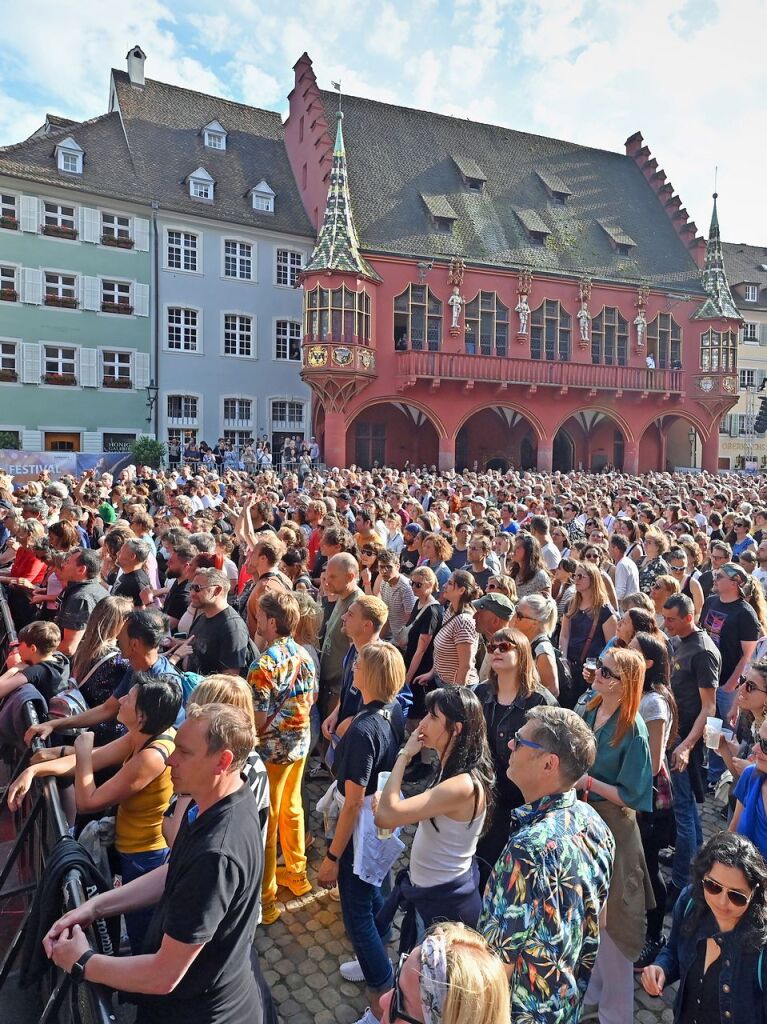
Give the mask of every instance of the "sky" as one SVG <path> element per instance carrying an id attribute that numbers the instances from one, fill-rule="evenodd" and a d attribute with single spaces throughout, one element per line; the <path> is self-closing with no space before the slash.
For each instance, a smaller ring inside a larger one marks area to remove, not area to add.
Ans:
<path id="1" fill-rule="evenodd" d="M 134 0 L 129 4 L 107 4 L 100 0 L 80 0 L 68 5 L 56 0 L 28 0 L 4 8 L 3 59 L 0 63 L 0 146 L 20 141 L 43 123 L 46 111 L 79 120 L 106 112 L 110 67 L 124 68 L 127 49 L 138 42 L 147 54 L 146 76 L 286 113 L 294 62 L 307 50 L 322 88 L 339 79 L 345 92 L 623 152 L 625 139 L 639 130 L 703 235 L 707 234 L 716 172 L 722 235 L 726 240 L 767 246 L 767 205 L 764 194 L 767 142 L 765 127 L 767 0 L 453 0 L 293 0 L 289 3 L 230 0 L 219 6 L 197 0 Z"/>

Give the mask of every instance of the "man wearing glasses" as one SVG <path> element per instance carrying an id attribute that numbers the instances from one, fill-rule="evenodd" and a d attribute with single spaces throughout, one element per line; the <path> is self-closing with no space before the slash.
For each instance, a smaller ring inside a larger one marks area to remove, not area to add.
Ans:
<path id="1" fill-rule="evenodd" d="M 713 589 L 715 576 L 721 566 L 732 560 L 732 550 L 729 545 L 723 542 L 716 542 L 711 545 L 710 552 L 710 556 L 711 568 L 705 572 L 701 573 L 698 581 L 703 592 L 704 600 L 709 597 Z"/>
<path id="2" fill-rule="evenodd" d="M 512 812 L 512 834 L 487 883 L 478 929 L 501 958 L 510 981 L 511 1017 L 553 1024 L 577 1020 L 593 967 L 599 942 L 599 916 L 606 902 L 612 872 L 615 844 L 610 830 L 587 802 L 577 800 L 573 785 L 590 770 L 597 754 L 594 734 L 574 712 L 564 708 L 538 706 L 529 711 L 525 722 L 508 745 L 511 751 L 507 777 L 521 789 L 526 803 Z M 537 982 L 545 977 L 546 986 Z"/>
<path id="3" fill-rule="evenodd" d="M 189 640 L 175 649 L 170 660 L 175 664 L 187 658 L 186 669 L 205 675 L 216 673 L 239 675 L 248 667 L 248 633 L 244 622 L 227 600 L 230 584 L 226 573 L 212 568 L 203 568 L 196 572 L 190 586 L 190 607 L 200 610 L 191 627 Z"/>

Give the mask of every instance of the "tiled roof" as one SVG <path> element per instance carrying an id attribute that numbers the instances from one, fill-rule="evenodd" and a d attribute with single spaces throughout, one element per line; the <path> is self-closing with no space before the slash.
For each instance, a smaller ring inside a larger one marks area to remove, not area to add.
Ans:
<path id="1" fill-rule="evenodd" d="M 728 280 L 732 287 L 745 283 L 757 284 L 759 291 L 759 301 L 755 303 L 745 303 L 735 294 L 734 299 L 742 311 L 759 307 L 767 307 L 767 246 L 756 246 L 743 243 L 732 243 L 722 242 L 723 257 Z"/>
<path id="2" fill-rule="evenodd" d="M 536 168 L 536 173 L 546 187 L 551 193 L 566 196 L 572 195 L 572 191 L 559 176 L 550 169 L 545 168 Z"/>
<path id="3" fill-rule="evenodd" d="M 421 197 L 432 218 L 439 218 L 453 220 L 457 219 L 457 215 L 446 196 L 442 195 L 426 195 L 421 192 Z"/>
<path id="4" fill-rule="evenodd" d="M 631 157 L 489 125 L 344 95 L 344 131 L 355 221 L 364 250 L 428 258 L 463 257 L 466 261 L 495 266 L 529 266 L 534 270 L 591 276 L 598 279 L 649 283 L 701 294 L 700 273 L 650 185 Z M 444 196 L 458 217 L 450 234 L 435 232 L 422 196 Z M 551 231 L 545 245 L 535 245 L 514 211 L 535 209 Z M 467 190 L 455 159 L 469 152 L 486 179 L 482 193 Z M 628 257 L 617 252 L 596 219 L 620 225 L 637 243 Z M 552 199 L 539 175 L 542 170 L 562 179 L 571 195 L 563 205 Z M 329 124 L 337 106 L 337 94 L 321 92 Z"/>
<path id="5" fill-rule="evenodd" d="M 702 283 L 708 297 L 693 316 L 693 319 L 741 318 L 732 296 L 725 268 L 717 209 L 717 194 L 714 192 L 712 216 L 707 244 Z"/>
<path id="6" fill-rule="evenodd" d="M 541 234 L 548 235 L 551 233 L 551 229 L 536 210 L 532 209 L 516 209 L 514 211 L 524 227 L 526 231 L 532 234 Z"/>
<path id="7" fill-rule="evenodd" d="M 606 233 L 611 240 L 615 245 L 619 245 L 633 247 L 637 245 L 632 237 L 619 226 L 610 224 L 600 219 L 598 223 Z"/>
<path id="8" fill-rule="evenodd" d="M 475 160 L 469 157 L 457 155 L 453 154 L 453 159 L 460 172 L 465 178 L 478 180 L 483 182 L 487 180 L 483 171 Z"/>

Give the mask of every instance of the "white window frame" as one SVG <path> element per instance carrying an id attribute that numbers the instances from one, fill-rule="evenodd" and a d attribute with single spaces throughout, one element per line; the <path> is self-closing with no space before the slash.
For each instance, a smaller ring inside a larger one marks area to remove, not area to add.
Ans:
<path id="1" fill-rule="evenodd" d="M 221 279 L 228 281 L 253 282 L 257 281 L 257 263 L 258 249 L 257 242 L 252 239 L 229 235 L 221 238 Z M 239 272 L 240 261 L 244 258 L 240 253 L 239 247 L 245 245 L 249 246 L 251 250 L 250 263 L 250 276 L 236 275 L 230 275 L 226 273 L 227 247 L 228 243 L 238 246 L 236 258 Z"/>
<path id="2" fill-rule="evenodd" d="M 122 379 L 129 379 L 131 383 L 131 390 L 135 389 L 134 368 L 134 350 L 123 348 L 100 348 L 99 353 L 99 387 L 103 390 L 112 391 L 111 387 L 104 389 L 103 382 L 107 375 Z M 123 361 L 122 367 L 118 357 L 128 355 L 127 366 L 127 374 L 114 373 L 112 370 L 119 370 L 126 365 Z M 117 360 L 108 360 L 114 364 L 111 371 L 108 366 L 107 356 L 118 356 Z"/>
<path id="3" fill-rule="evenodd" d="M 42 226 L 66 227 L 77 230 L 78 209 L 76 204 L 70 204 L 56 200 L 42 198 Z M 69 213 L 64 214 L 64 210 L 72 210 L 71 216 Z M 54 219 L 49 223 L 48 219 L 49 217 Z M 61 239 L 65 241 L 70 241 L 70 239 Z M 52 210 L 46 208 L 50 206 Z"/>
<path id="4" fill-rule="evenodd" d="M 190 197 L 206 201 L 212 201 L 213 197 L 214 183 L 193 177 L 190 181 Z"/>
<path id="5" fill-rule="evenodd" d="M 235 310 L 229 309 L 221 312 L 221 344 L 220 351 L 221 355 L 228 359 L 238 358 L 251 360 L 257 358 L 257 345 L 256 318 L 252 311 Z M 250 320 L 250 353 L 244 354 L 240 352 L 232 353 L 226 351 L 226 334 L 227 330 L 226 321 L 227 316 L 245 317 Z"/>
<path id="6" fill-rule="evenodd" d="M 745 301 L 754 303 L 758 302 L 759 294 L 759 289 L 757 284 L 745 284 L 744 289 L 744 297 Z"/>
<path id="7" fill-rule="evenodd" d="M 19 195 L 11 191 L 7 191 L 0 185 L 0 217 L 12 217 L 16 222 L 20 227 Z M 17 229 L 9 228 L 4 228 L 1 230 L 18 230 L 18 226 Z"/>
<path id="8" fill-rule="evenodd" d="M 759 323 L 752 321 L 744 321 L 742 340 L 744 344 L 759 344 Z"/>
<path id="9" fill-rule="evenodd" d="M 82 174 L 82 155 L 66 150 L 62 150 L 60 154 L 60 170 L 67 173 L 78 174 Z"/>
<path id="10" fill-rule="evenodd" d="M 80 377 L 79 368 L 80 362 L 78 345 L 65 344 L 55 341 L 41 341 L 41 374 L 43 378 L 49 373 L 58 373 L 63 374 L 73 372 L 78 388 L 80 385 Z M 49 357 L 46 350 L 50 349 L 58 349 L 59 354 L 56 358 L 58 369 L 49 369 L 47 364 Z M 65 358 L 60 354 L 65 350 L 70 350 L 74 353 L 72 359 L 66 356 L 66 363 L 73 362 L 74 370 L 63 369 Z M 44 384 L 40 386 L 57 387 L 59 385 L 48 385 Z"/>
<path id="11" fill-rule="evenodd" d="M 133 217 L 114 211 L 100 209 L 101 227 L 101 237 L 106 236 L 123 239 L 133 239 Z M 118 225 L 117 220 L 124 220 L 128 223 L 125 227 Z M 113 221 L 108 225 L 106 221 Z M 121 231 L 127 232 L 121 235 Z"/>
<path id="12" fill-rule="evenodd" d="M 290 432 L 303 435 L 305 439 L 307 435 L 307 400 L 293 396 L 286 396 L 271 396 L 267 399 L 268 405 L 268 418 L 271 434 L 275 431 L 282 432 Z M 275 403 L 285 403 L 285 419 L 279 419 L 273 415 Z M 289 416 L 291 406 L 300 407 L 302 411 L 302 421 L 291 420 Z"/>
<path id="13" fill-rule="evenodd" d="M 302 358 L 301 347 L 303 340 L 303 327 L 301 321 L 290 317 L 279 317 L 274 319 L 272 336 L 273 338 L 273 359 L 276 361 L 296 364 L 300 364 Z M 284 323 L 288 325 L 287 346 L 287 355 L 283 357 L 278 354 L 278 333 L 279 325 Z M 298 359 L 291 359 L 289 354 L 291 338 L 290 333 L 290 325 L 295 325 L 298 329 Z"/>
<path id="14" fill-rule="evenodd" d="M 168 303 L 164 308 L 164 351 L 171 353 L 183 355 L 202 355 L 202 324 L 203 316 L 202 309 L 190 306 L 173 304 Z M 170 342 L 170 312 L 177 309 L 184 313 L 194 313 L 196 317 L 196 322 L 193 328 L 196 332 L 196 348 L 184 348 L 183 343 L 186 332 L 193 327 L 182 322 L 181 326 L 182 332 L 182 347 L 171 347 Z"/>
<path id="15" fill-rule="evenodd" d="M 42 279 L 43 305 L 45 305 L 45 298 L 48 293 L 47 289 L 49 288 L 48 276 L 57 277 L 59 281 L 57 288 L 56 296 L 60 298 L 72 298 L 76 300 L 77 304 L 75 309 L 79 308 L 78 281 L 78 273 L 68 270 L 58 270 L 50 268 L 45 268 L 42 272 Z M 71 287 L 72 291 L 71 295 L 66 295 L 62 293 L 64 288 L 70 288 L 70 285 L 63 285 L 63 278 L 71 278 L 73 283 Z"/>
<path id="16" fill-rule="evenodd" d="M 263 193 L 254 191 L 252 195 L 252 205 L 253 209 L 259 212 L 270 213 L 274 213 L 274 196 L 269 196 Z"/>
<path id="17" fill-rule="evenodd" d="M 221 396 L 221 417 L 222 429 L 239 430 L 248 430 L 252 433 L 255 422 L 256 399 L 250 396 L 228 394 Z M 237 414 L 235 417 L 227 417 L 226 412 L 227 403 L 238 403 L 236 408 Z M 248 402 L 250 406 L 250 416 L 240 416 L 240 403 Z"/>
<path id="18" fill-rule="evenodd" d="M 20 339 L 0 336 L 0 370 L 10 370 L 16 374 L 16 381 L 3 381 L 0 378 L 0 384 L 19 384 L 21 380 L 21 343 Z M 6 366 L 4 361 L 13 359 L 13 366 Z M 12 347 L 13 352 L 4 352 L 5 346 Z"/>
<path id="19" fill-rule="evenodd" d="M 275 260 L 274 281 L 275 287 L 288 288 L 294 288 L 296 284 L 296 279 L 303 269 L 305 260 L 305 255 L 302 251 L 290 249 L 278 246 L 275 250 Z M 280 280 L 280 275 L 283 270 L 285 271 L 287 280 L 283 281 Z M 287 258 L 284 266 L 281 266 L 281 261 L 280 257 L 284 254 Z M 294 267 L 294 261 L 292 257 L 298 257 L 299 263 L 298 267 Z"/>
<path id="20" fill-rule="evenodd" d="M 20 293 L 20 265 L 3 260 L 0 264 L 0 291 L 4 288 L 15 291 L 18 297 Z M 8 271 L 12 271 L 13 279 L 9 285 Z"/>
<path id="21" fill-rule="evenodd" d="M 739 371 L 739 384 L 740 390 L 744 390 L 756 387 L 756 370 L 751 368 L 741 368 Z"/>
<path id="22" fill-rule="evenodd" d="M 101 278 L 101 303 L 108 302 L 112 302 L 117 303 L 117 297 L 120 293 L 119 288 L 127 288 L 127 304 L 133 311 L 133 283 L 129 280 L 114 278 Z M 108 297 L 106 293 L 106 285 L 112 285 L 116 286 L 114 298 Z M 105 313 L 104 315 L 124 316 L 126 314 L 121 314 Z"/>
<path id="23" fill-rule="evenodd" d="M 200 233 L 181 226 L 169 225 L 164 228 L 164 269 L 173 273 L 186 274 L 202 274 L 202 237 Z M 170 233 L 177 233 L 181 235 L 179 251 L 182 266 L 176 267 L 171 265 L 169 259 Z M 187 250 L 191 253 L 193 250 L 195 257 L 195 265 L 194 269 L 184 267 L 184 257 Z M 189 246 L 184 235 L 194 239 L 194 248 Z"/>
<path id="24" fill-rule="evenodd" d="M 189 392 L 171 391 L 164 394 L 164 411 L 166 424 L 174 428 L 179 426 L 183 429 L 186 425 L 194 429 L 200 429 L 202 421 L 202 397 L 199 393 Z M 180 398 L 182 401 L 181 412 L 181 416 L 170 416 L 168 401 L 172 398 Z M 194 415 L 184 415 L 184 402 L 189 399 L 194 400 L 195 404 L 195 411 Z M 189 424 L 180 424 L 171 422 L 178 419 L 185 420 L 189 420 Z"/>
<path id="25" fill-rule="evenodd" d="M 216 151 L 226 151 L 226 133 L 213 130 L 205 129 L 204 138 L 204 143 L 206 148 L 210 148 Z"/>

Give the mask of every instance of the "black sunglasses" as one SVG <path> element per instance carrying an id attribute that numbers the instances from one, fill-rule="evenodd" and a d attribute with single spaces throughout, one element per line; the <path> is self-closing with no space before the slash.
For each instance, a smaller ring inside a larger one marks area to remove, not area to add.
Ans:
<path id="1" fill-rule="evenodd" d="M 405 962 L 410 954 L 404 952 L 400 957 L 393 979 L 393 992 L 391 1004 L 389 1010 L 390 1020 L 395 1024 L 396 1021 L 402 1021 L 406 1024 L 423 1024 L 421 1021 L 408 1014 L 404 1009 L 404 1005 L 403 994 L 399 985 L 401 972 Z"/>
<path id="2" fill-rule="evenodd" d="M 752 681 L 747 679 L 746 675 L 741 675 L 738 681 L 738 685 L 742 685 L 747 693 L 759 692 L 767 694 L 767 690 L 764 689 L 758 686 Z"/>
<path id="3" fill-rule="evenodd" d="M 710 895 L 716 896 L 724 892 L 732 905 L 739 908 L 745 908 L 751 902 L 752 894 L 746 894 L 738 890 L 731 889 L 719 883 L 712 878 L 707 876 L 702 879 L 702 884 L 704 891 Z"/>
<path id="4" fill-rule="evenodd" d="M 516 648 L 517 645 L 511 641 L 507 640 L 502 640 L 495 642 L 489 642 L 487 645 L 487 652 L 492 653 L 496 652 L 503 653 L 507 653 L 511 650 Z"/>
<path id="5" fill-rule="evenodd" d="M 606 666 L 600 657 L 596 661 L 596 671 L 606 678 L 618 681 L 621 681 L 621 676 Z"/>

